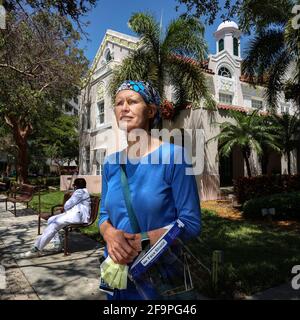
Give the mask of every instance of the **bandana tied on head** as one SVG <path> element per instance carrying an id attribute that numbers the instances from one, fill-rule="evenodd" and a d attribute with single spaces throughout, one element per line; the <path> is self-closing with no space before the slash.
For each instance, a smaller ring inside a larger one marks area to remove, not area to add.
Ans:
<path id="1" fill-rule="evenodd" d="M 126 80 L 121 84 L 117 90 L 116 95 L 119 91 L 126 90 L 132 90 L 140 94 L 146 103 L 147 104 L 153 104 L 157 107 L 157 111 L 154 119 L 153 126 L 155 126 L 159 121 L 161 116 L 160 115 L 160 98 L 159 94 L 155 88 L 149 83 L 144 81 L 140 81 Z"/>

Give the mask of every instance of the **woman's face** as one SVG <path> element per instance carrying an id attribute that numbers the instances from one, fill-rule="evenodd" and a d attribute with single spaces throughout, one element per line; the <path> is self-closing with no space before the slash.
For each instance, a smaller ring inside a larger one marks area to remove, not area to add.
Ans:
<path id="1" fill-rule="evenodd" d="M 144 100 L 140 94 L 132 90 L 122 90 L 117 93 L 115 100 L 115 104 L 114 108 L 117 121 L 119 128 L 123 130 L 127 130 L 128 133 L 133 129 L 143 129 L 148 130 L 149 126 L 149 120 L 154 117 L 157 108 L 153 105 L 147 105 Z"/>

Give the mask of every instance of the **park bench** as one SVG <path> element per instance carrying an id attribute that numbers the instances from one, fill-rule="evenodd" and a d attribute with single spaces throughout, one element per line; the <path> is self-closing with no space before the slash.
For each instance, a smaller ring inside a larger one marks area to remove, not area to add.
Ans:
<path id="1" fill-rule="evenodd" d="M 16 217 L 16 204 L 19 203 L 26 203 L 28 209 L 28 203 L 32 200 L 35 190 L 36 187 L 28 184 L 18 184 L 20 185 L 15 185 L 10 189 L 8 193 L 8 197 L 5 199 L 6 203 L 6 209 L 7 207 L 7 202 L 12 202 L 14 205 L 14 214 Z"/>
<path id="2" fill-rule="evenodd" d="M 64 228 L 64 255 L 66 256 L 70 254 L 69 251 L 68 239 L 70 231 L 74 229 L 82 228 L 87 227 L 93 224 L 96 220 L 97 219 L 99 206 L 100 198 L 99 196 L 90 195 L 91 201 L 91 206 L 90 221 L 87 223 L 73 224 L 69 225 Z M 38 219 L 38 233 L 40 236 L 41 220 L 41 219 L 46 220 L 48 220 L 51 216 L 65 212 L 64 211 L 64 205 L 66 201 L 70 198 L 72 194 L 69 192 L 64 195 L 64 197 L 63 204 L 56 205 L 51 208 L 51 213 L 47 213 L 39 212 Z"/>
<path id="3" fill-rule="evenodd" d="M 8 197 L 11 186 L 11 181 L 9 179 L 4 182 L 0 182 L 0 202 L 5 202 L 6 208 L 6 212 L 7 210 L 7 197 Z"/>

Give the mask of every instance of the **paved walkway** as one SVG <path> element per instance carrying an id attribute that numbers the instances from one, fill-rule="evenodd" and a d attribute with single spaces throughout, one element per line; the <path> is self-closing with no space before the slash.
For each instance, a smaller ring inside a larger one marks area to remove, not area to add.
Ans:
<path id="1" fill-rule="evenodd" d="M 247 296 L 245 300 L 300 300 L 300 289 L 296 290 L 292 288 L 291 283 L 287 283 L 276 287 L 268 289 L 265 291 L 258 293 L 255 294 L 251 296 Z"/>
<path id="2" fill-rule="evenodd" d="M 5 210 L 5 204 L 0 202 L 0 218 L 1 222 L 0 229 L 0 273 L 0 300 L 34 300 L 38 299 L 45 300 L 70 300 L 74 299 L 89 300 L 106 300 L 105 295 L 98 290 L 99 280 L 99 257 L 103 248 L 96 242 L 76 232 L 70 233 L 70 249 L 71 255 L 66 257 L 61 253 L 50 254 L 37 258 L 18 260 L 17 255 L 30 249 L 37 235 L 37 216 L 31 209 L 25 209 L 21 206 L 17 207 L 17 218 L 10 212 Z M 3 282 L 3 266 L 5 270 L 6 287 Z"/>

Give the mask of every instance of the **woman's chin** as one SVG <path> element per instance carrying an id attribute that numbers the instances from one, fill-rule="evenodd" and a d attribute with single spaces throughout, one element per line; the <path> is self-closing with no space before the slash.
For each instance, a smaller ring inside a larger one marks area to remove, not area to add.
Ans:
<path id="1" fill-rule="evenodd" d="M 141 128 L 137 125 L 133 125 L 135 124 L 130 123 L 130 121 L 120 121 L 119 124 L 119 128 L 120 130 L 129 132 L 134 129 L 139 129 Z"/>

